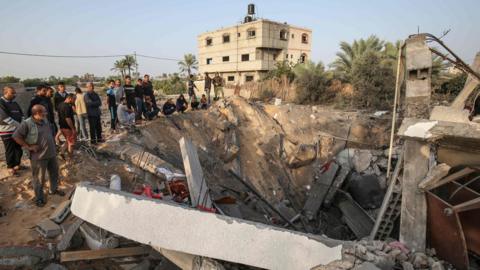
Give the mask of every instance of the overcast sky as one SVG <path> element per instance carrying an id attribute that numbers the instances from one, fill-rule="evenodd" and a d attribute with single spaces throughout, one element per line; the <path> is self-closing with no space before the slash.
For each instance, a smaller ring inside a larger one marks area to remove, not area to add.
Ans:
<path id="1" fill-rule="evenodd" d="M 70 55 L 104 55 L 137 53 L 159 57 L 180 58 L 186 53 L 197 53 L 196 36 L 202 32 L 236 24 L 245 16 L 247 3 L 255 2 L 258 16 L 313 29 L 312 50 L 312 59 L 327 64 L 334 59 L 340 41 L 349 41 L 374 34 L 383 39 L 394 41 L 416 33 L 419 26 L 421 32 L 428 32 L 440 36 L 444 30 L 452 30 L 443 40 L 467 62 L 471 63 L 476 52 L 480 50 L 480 30 L 479 23 L 480 0 L 399 0 L 395 1 L 377 0 L 351 0 L 347 1 L 317 0 L 259 0 L 255 1 L 233 0 L 199 0 L 126 1 L 118 0 L 106 1 L 0 0 L 0 51 L 45 54 Z M 116 59 L 58 59 L 0 55 L 0 76 L 11 75 L 19 77 L 36 77 L 81 75 L 88 72 L 99 76 L 112 75 L 111 67 Z M 139 58 L 139 72 L 156 75 L 175 72 L 179 69 L 175 61 L 163 61 Z"/>

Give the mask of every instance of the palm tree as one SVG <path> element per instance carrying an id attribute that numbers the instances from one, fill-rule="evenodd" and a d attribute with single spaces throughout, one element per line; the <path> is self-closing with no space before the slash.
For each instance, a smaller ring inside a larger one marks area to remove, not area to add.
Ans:
<path id="1" fill-rule="evenodd" d="M 192 70 L 197 70 L 198 68 L 198 62 L 194 54 L 185 54 L 183 60 L 178 62 L 179 68 L 182 73 L 187 73 L 188 77 L 190 77 Z"/>
<path id="2" fill-rule="evenodd" d="M 336 53 L 337 59 L 330 65 L 345 79 L 349 79 L 351 74 L 352 64 L 354 60 L 361 56 L 368 51 L 381 52 L 385 46 L 385 42 L 379 39 L 374 34 L 366 39 L 362 39 L 356 40 L 351 44 L 347 42 L 343 41 L 340 43 L 340 47 L 341 51 Z"/>
<path id="3" fill-rule="evenodd" d="M 122 59 L 114 62 L 114 67 L 110 69 L 113 71 L 119 72 L 121 75 L 123 80 L 125 76 L 125 66 L 124 59 Z"/>
<path id="4" fill-rule="evenodd" d="M 130 77 L 131 73 L 131 70 L 136 67 L 137 67 L 138 64 L 137 63 L 134 56 L 130 55 L 126 55 L 124 59 L 123 59 L 126 70 L 128 70 L 128 74 Z"/>

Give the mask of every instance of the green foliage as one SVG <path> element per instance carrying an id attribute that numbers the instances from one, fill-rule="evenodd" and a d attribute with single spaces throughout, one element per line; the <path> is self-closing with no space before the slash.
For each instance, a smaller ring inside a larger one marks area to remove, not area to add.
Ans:
<path id="1" fill-rule="evenodd" d="M 329 75 L 325 71 L 324 65 L 320 62 L 316 64 L 308 60 L 305 64 L 298 64 L 294 67 L 293 72 L 295 75 L 295 82 L 297 86 L 297 103 L 307 103 L 319 101 L 325 101 L 331 98 L 331 94 L 328 94 L 327 91 L 329 79 Z"/>
<path id="2" fill-rule="evenodd" d="M 374 34 L 366 39 L 362 39 L 356 40 L 351 44 L 347 42 L 343 41 L 340 43 L 340 47 L 341 51 L 336 53 L 337 57 L 331 65 L 335 70 L 338 76 L 342 79 L 348 81 L 352 80 L 352 71 L 353 63 L 357 58 L 362 57 L 365 53 L 370 52 L 376 52 L 380 53 L 385 47 L 385 42 L 379 39 Z"/>
<path id="3" fill-rule="evenodd" d="M 127 75 L 127 71 L 129 76 L 131 76 L 131 72 L 134 68 L 138 66 L 138 64 L 135 59 L 135 57 L 131 55 L 126 55 L 125 57 L 121 59 L 114 62 L 114 67 L 110 70 L 118 72 L 121 76 L 123 78 Z"/>
<path id="4" fill-rule="evenodd" d="M 465 73 L 461 73 L 456 75 L 455 75 L 443 83 L 441 85 L 438 91 L 439 93 L 451 95 L 456 96 L 459 94 L 464 87 L 467 78 L 467 74 Z"/>
<path id="5" fill-rule="evenodd" d="M 275 69 L 269 71 L 266 76 L 265 74 L 264 80 L 273 79 L 280 79 L 284 77 L 284 76 L 289 80 L 287 81 L 292 82 L 295 78 L 295 74 L 293 71 L 294 66 L 293 66 L 287 61 L 283 61 L 281 62 L 277 62 L 275 65 Z"/>
<path id="6" fill-rule="evenodd" d="M 30 79 L 26 79 L 22 80 L 22 84 L 23 83 L 25 87 L 35 87 L 41 84 L 45 83 L 46 82 L 42 79 L 40 78 L 28 78 Z"/>
<path id="7" fill-rule="evenodd" d="M 0 77 L 0 83 L 16 83 L 20 82 L 20 78 L 19 78 L 12 76 L 7 76 L 3 77 Z"/>
<path id="8" fill-rule="evenodd" d="M 187 76 L 190 76 L 192 74 L 192 70 L 197 70 L 198 68 L 198 62 L 195 56 L 195 55 L 189 53 L 184 55 L 184 59 L 183 60 L 178 62 L 180 72 L 182 73 L 186 73 Z"/>
<path id="9" fill-rule="evenodd" d="M 359 108 L 388 109 L 390 108 L 393 101 L 395 84 L 395 76 L 390 65 L 382 61 L 382 57 L 377 53 L 373 51 L 368 51 L 353 61 L 352 64 L 351 74 L 352 80 L 351 82 L 355 90 L 354 95 L 354 105 Z"/>
<path id="10" fill-rule="evenodd" d="M 176 73 L 172 75 L 171 74 L 168 78 L 161 80 L 154 80 L 153 83 L 154 89 L 158 89 L 159 90 L 164 94 L 168 95 L 186 93 L 186 84 L 185 80 L 181 78 Z"/>

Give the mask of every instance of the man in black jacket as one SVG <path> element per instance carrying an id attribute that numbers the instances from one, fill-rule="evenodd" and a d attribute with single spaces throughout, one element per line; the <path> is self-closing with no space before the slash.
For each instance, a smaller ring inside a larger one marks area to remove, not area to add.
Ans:
<path id="1" fill-rule="evenodd" d="M 133 87 L 131 83 L 131 77 L 127 75 L 125 78 L 125 83 L 123 87 L 124 89 L 127 104 L 127 108 L 136 110 L 134 85 Z"/>
<path id="2" fill-rule="evenodd" d="M 54 95 L 53 100 L 54 98 L 54 107 L 55 111 L 58 111 L 58 106 L 65 101 L 66 95 L 67 95 L 65 85 L 63 82 L 59 82 L 57 86 L 57 90 Z"/>
<path id="3" fill-rule="evenodd" d="M 94 86 L 92 82 L 88 82 L 87 85 L 87 91 L 84 95 L 84 100 L 86 105 L 88 118 L 89 122 L 90 134 L 91 144 L 95 144 L 103 141 L 102 136 L 101 116 L 101 112 L 100 108 L 102 103 L 100 98 L 98 94 L 94 92 Z"/>
<path id="4" fill-rule="evenodd" d="M 49 86 L 45 85 L 39 85 L 36 89 L 36 94 L 31 101 L 27 113 L 28 118 L 32 115 L 31 110 L 33 106 L 39 104 L 43 106 L 46 110 L 47 114 L 46 118 L 50 124 L 54 137 L 56 134 L 58 129 L 55 123 L 55 118 L 53 105 L 51 101 L 51 97 L 48 96 L 48 92 L 50 88 Z"/>
<path id="5" fill-rule="evenodd" d="M 14 88 L 9 86 L 3 87 L 3 97 L 0 98 L 0 135 L 4 144 L 7 167 L 9 174 L 12 176 L 16 175 L 16 172 L 20 169 L 21 159 L 23 152 L 21 146 L 15 142 L 12 138 L 14 132 L 20 124 L 23 117 L 23 113 L 19 105 L 15 100 L 16 92 Z"/>
<path id="6" fill-rule="evenodd" d="M 144 92 L 144 96 L 149 96 L 152 103 L 153 109 L 159 111 L 156 103 L 156 99 L 154 94 L 153 85 L 148 74 L 145 74 L 144 77 L 143 82 Z"/>

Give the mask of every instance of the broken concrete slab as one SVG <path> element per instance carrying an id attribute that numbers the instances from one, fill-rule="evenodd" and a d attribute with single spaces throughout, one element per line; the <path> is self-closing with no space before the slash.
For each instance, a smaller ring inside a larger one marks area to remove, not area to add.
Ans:
<path id="1" fill-rule="evenodd" d="M 350 172 L 350 168 L 348 167 L 341 167 L 340 171 L 339 172 L 335 178 L 326 196 L 324 201 L 324 205 L 329 206 L 330 206 L 338 190 L 342 185 L 349 174 Z"/>
<path id="2" fill-rule="evenodd" d="M 75 222 L 72 223 L 64 233 L 60 241 L 57 246 L 57 250 L 59 251 L 63 251 L 68 249 L 70 245 L 70 243 L 74 235 L 77 231 L 82 223 L 84 222 L 82 219 L 76 218 Z"/>
<path id="3" fill-rule="evenodd" d="M 199 159 L 197 151 L 195 146 L 191 140 L 183 137 L 179 141 L 180 147 L 182 154 L 185 171 L 187 178 L 188 185 L 191 202 L 194 207 L 200 206 L 209 209 L 211 209 L 213 205 L 211 198 L 210 199 L 209 189 L 207 185 Z"/>
<path id="4" fill-rule="evenodd" d="M 58 224 L 62 223 L 68 215 L 69 215 L 70 211 L 71 200 L 66 200 L 58 205 L 54 212 L 50 215 L 50 219 Z"/>
<path id="5" fill-rule="evenodd" d="M 360 239 L 369 235 L 374 225 L 374 221 L 351 197 L 348 193 L 341 193 L 342 195 L 337 204 L 338 207 L 342 213 L 345 221 L 347 225 L 357 237 Z"/>
<path id="6" fill-rule="evenodd" d="M 54 258 L 54 254 L 51 250 L 44 248 L 39 247 L 21 246 L 9 246 L 5 247 L 0 247 L 0 266 L 29 267 L 29 269 L 33 269 L 36 264 L 50 260 Z"/>
<path id="7" fill-rule="evenodd" d="M 38 223 L 36 229 L 43 237 L 48 238 L 53 238 L 61 234 L 62 231 L 60 226 L 49 219 L 45 219 Z"/>
<path id="8" fill-rule="evenodd" d="M 434 185 L 440 180 L 446 176 L 447 176 L 451 168 L 450 166 L 444 163 L 442 163 L 430 168 L 427 174 L 427 175 L 423 181 L 419 183 L 418 187 L 423 190 L 427 190 L 430 186 Z"/>
<path id="9" fill-rule="evenodd" d="M 311 220 L 315 219 L 320 208 L 336 175 L 339 168 L 338 164 L 333 161 L 323 167 L 326 169 L 321 173 L 318 180 L 313 183 L 306 202 L 303 208 L 303 212 L 307 219 Z"/>
<path id="10" fill-rule="evenodd" d="M 115 140 L 111 141 L 108 141 L 97 148 L 97 151 L 115 156 L 122 160 L 130 162 L 131 164 L 151 173 L 159 177 L 164 180 L 170 180 L 174 178 L 179 179 L 186 179 L 186 176 L 178 169 L 174 167 L 174 166 L 155 155 L 151 153 L 145 148 L 135 144 L 122 142 Z"/>
<path id="11" fill-rule="evenodd" d="M 353 164 L 355 169 L 358 173 L 364 172 L 370 165 L 372 161 L 373 156 L 371 152 L 369 150 L 357 149 L 352 159 Z"/>
<path id="12" fill-rule="evenodd" d="M 108 231 L 135 241 L 166 249 L 182 252 L 269 269 L 309 269 L 315 266 L 328 263 L 341 258 L 342 242 L 324 238 L 320 239 L 316 236 L 291 231 L 262 224 L 200 211 L 182 206 L 118 191 L 114 191 L 100 187 L 95 187 L 82 184 L 77 187 L 72 204 L 72 212 L 77 216 Z M 178 241 L 178 235 L 182 235 L 182 241 Z M 157 228 L 161 225 L 162 229 Z"/>

